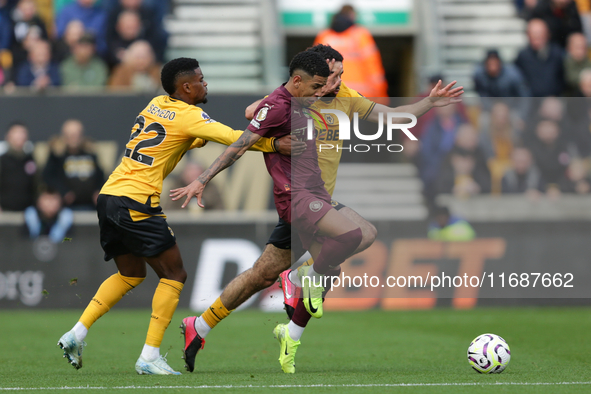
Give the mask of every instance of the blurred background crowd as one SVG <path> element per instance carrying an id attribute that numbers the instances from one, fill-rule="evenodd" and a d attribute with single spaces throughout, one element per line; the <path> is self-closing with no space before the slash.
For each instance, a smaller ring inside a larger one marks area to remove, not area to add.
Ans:
<path id="1" fill-rule="evenodd" d="M 514 58 L 504 58 L 498 48 L 486 47 L 481 61 L 473 65 L 473 87 L 462 104 L 434 109 L 420 119 L 413 131 L 420 141 L 399 140 L 405 149 L 394 161 L 411 163 L 416 166 L 428 206 L 434 206 L 438 195 L 447 194 L 463 199 L 478 195 L 520 194 L 533 200 L 545 197 L 557 200 L 564 194 L 591 194 L 591 63 L 589 44 L 591 37 L 591 0 L 514 0 L 515 13 L 526 21 L 527 43 Z M 160 91 L 160 67 L 167 59 L 167 34 L 164 21 L 171 11 L 169 0 L 0 0 L 0 86 L 6 96 L 22 87 L 28 87 L 36 93 L 57 86 L 73 91 L 129 89 L 152 94 Z M 0 209 L 4 211 L 27 211 L 29 233 L 50 232 L 52 228 L 63 228 L 69 216 L 59 217 L 65 208 L 73 210 L 92 210 L 98 193 L 107 175 L 101 167 L 94 144 L 84 136 L 84 124 L 75 118 L 63 122 L 61 133 L 51 140 L 43 164 L 36 161 L 25 120 L 15 120 L 3 133 L 6 139 L 0 146 Z M 332 16 L 328 27 L 318 30 L 314 42 L 332 45 L 344 55 L 346 71 L 342 79 L 363 94 L 385 103 L 393 88 L 388 86 L 386 60 L 393 54 L 381 52 L 370 32 L 361 25 L 355 7 L 345 5 Z M 170 182 L 181 184 L 195 178 L 203 169 L 203 163 L 189 162 Z M 428 86 L 416 97 L 425 97 L 440 79 L 445 79 L 441 72 L 432 74 L 421 86 Z M 209 209 L 224 209 L 223 199 L 212 184 Z"/>
<path id="2" fill-rule="evenodd" d="M 65 0 L 47 1 L 25 0 L 0 0 L 0 83 L 8 93 L 16 86 L 28 86 L 38 90 L 53 86 L 58 86 L 69 89 L 83 89 L 108 87 L 115 89 L 123 87 L 154 92 L 160 87 L 159 70 L 164 58 L 168 36 L 163 26 L 163 19 L 168 11 L 169 2 L 156 0 L 104 0 L 99 3 L 95 0 Z"/>
<path id="3" fill-rule="evenodd" d="M 405 157 L 417 165 L 427 201 L 433 201 L 438 194 L 452 194 L 460 198 L 483 194 L 523 194 L 529 198 L 536 199 L 543 195 L 557 200 L 562 193 L 586 194 L 590 193 L 591 135 L 591 63 L 588 43 L 591 36 L 591 1 L 584 0 L 515 0 L 515 12 L 526 20 L 527 45 L 512 59 L 504 59 L 496 48 L 488 48 L 481 63 L 474 64 L 473 81 L 474 92 L 478 99 L 467 98 L 461 105 L 438 108 L 419 120 L 418 126 L 414 129 L 420 140 L 418 144 L 406 140 Z M 440 79 L 442 75 L 432 75 L 430 82 L 430 89 Z"/>

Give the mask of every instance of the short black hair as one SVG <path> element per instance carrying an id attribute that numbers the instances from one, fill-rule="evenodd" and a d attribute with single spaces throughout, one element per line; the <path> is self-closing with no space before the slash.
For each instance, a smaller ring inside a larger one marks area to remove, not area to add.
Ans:
<path id="1" fill-rule="evenodd" d="M 337 61 L 342 62 L 344 59 L 341 53 L 329 45 L 319 44 L 313 46 L 306 49 L 306 51 L 311 52 L 315 52 L 319 54 L 326 60 L 330 60 L 334 59 Z"/>
<path id="2" fill-rule="evenodd" d="M 486 52 L 485 62 L 486 61 L 487 61 L 491 58 L 497 58 L 500 62 L 501 60 L 501 58 L 498 50 L 496 49 L 491 49 Z"/>
<path id="3" fill-rule="evenodd" d="M 10 122 L 8 126 L 8 129 L 11 129 L 12 127 L 19 126 L 26 128 L 27 128 L 26 124 L 23 122 L 19 120 L 15 120 L 15 121 Z"/>
<path id="4" fill-rule="evenodd" d="M 311 76 L 315 76 L 328 77 L 330 74 L 330 70 L 324 58 L 316 52 L 304 51 L 297 54 L 290 63 L 289 70 L 290 77 L 293 77 L 295 70 L 301 70 Z"/>
<path id="5" fill-rule="evenodd" d="M 195 69 L 199 67 L 199 63 L 196 59 L 180 57 L 182 58 L 177 58 L 170 61 L 163 66 L 161 73 L 161 82 L 164 89 L 170 96 L 176 91 L 176 82 L 181 76 L 195 74 Z"/>

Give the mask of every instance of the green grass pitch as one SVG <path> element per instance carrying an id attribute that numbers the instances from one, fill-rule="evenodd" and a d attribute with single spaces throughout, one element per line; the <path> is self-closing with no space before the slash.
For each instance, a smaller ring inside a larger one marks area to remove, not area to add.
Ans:
<path id="1" fill-rule="evenodd" d="M 282 373 L 277 360 L 279 348 L 271 333 L 277 322 L 286 322 L 285 315 L 249 311 L 234 313 L 207 336 L 207 344 L 196 360 L 196 371 L 188 374 L 181 359 L 182 339 L 178 327 L 182 318 L 191 314 L 188 310 L 178 310 L 166 334 L 161 349 L 172 367 L 182 372 L 183 376 L 140 376 L 135 373 L 134 365 L 143 345 L 150 314 L 148 310 L 113 309 L 93 326 L 86 340 L 83 369 L 76 370 L 67 363 L 56 344 L 59 337 L 75 323 L 81 310 L 49 311 L 0 311 L 0 393 L 21 387 L 26 392 L 89 392 L 134 393 L 153 392 L 180 393 L 199 392 L 230 393 L 314 392 L 363 393 L 376 392 L 431 393 L 591 393 L 591 308 L 484 308 L 462 311 L 449 309 L 397 312 L 370 311 L 366 312 L 327 312 L 322 319 L 311 321 L 297 354 L 295 376 Z M 471 369 L 466 359 L 467 347 L 473 338 L 488 331 L 503 336 L 511 347 L 512 359 L 506 371 L 498 375 L 480 375 Z"/>

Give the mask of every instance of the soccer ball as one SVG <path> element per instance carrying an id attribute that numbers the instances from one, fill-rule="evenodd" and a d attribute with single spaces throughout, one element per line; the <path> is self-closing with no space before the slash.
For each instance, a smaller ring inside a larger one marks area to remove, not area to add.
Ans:
<path id="1" fill-rule="evenodd" d="M 473 369 L 480 373 L 501 373 L 510 362 L 511 355 L 509 346 L 503 338 L 494 334 L 483 334 L 474 339 L 469 346 L 467 353 L 468 360 Z"/>

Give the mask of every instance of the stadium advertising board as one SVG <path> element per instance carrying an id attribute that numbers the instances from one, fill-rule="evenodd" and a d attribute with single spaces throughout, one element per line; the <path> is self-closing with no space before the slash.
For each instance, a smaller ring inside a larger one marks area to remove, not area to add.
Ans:
<path id="1" fill-rule="evenodd" d="M 591 298 L 587 284 L 591 276 L 585 265 L 591 250 L 586 236 L 591 230 L 591 223 L 582 222 L 528 223 L 472 223 L 480 238 L 467 242 L 441 242 L 425 239 L 426 224 L 422 222 L 377 221 L 378 238 L 372 247 L 342 264 L 341 283 L 336 283 L 328 298 L 326 307 L 330 310 L 399 309 L 423 309 L 450 305 L 456 308 L 469 308 L 479 305 L 550 304 L 587 304 Z M 3 241 L 0 245 L 0 308 L 83 308 L 103 279 L 114 272 L 113 262 L 104 262 L 98 239 L 98 225 L 76 225 L 70 241 L 55 245 L 54 255 L 44 255 L 49 249 L 23 237 L 16 225 L 0 226 L 0 235 Z M 181 295 L 180 306 L 202 311 L 219 295 L 226 284 L 239 273 L 249 268 L 260 254 L 274 223 L 250 223 L 226 224 L 171 224 L 180 245 L 188 275 L 185 291 Z M 124 298 L 118 307 L 149 307 L 157 280 L 153 273 L 149 273 L 147 280 Z M 242 306 L 273 310 L 282 309 L 281 290 L 275 285 L 250 300 Z"/>

